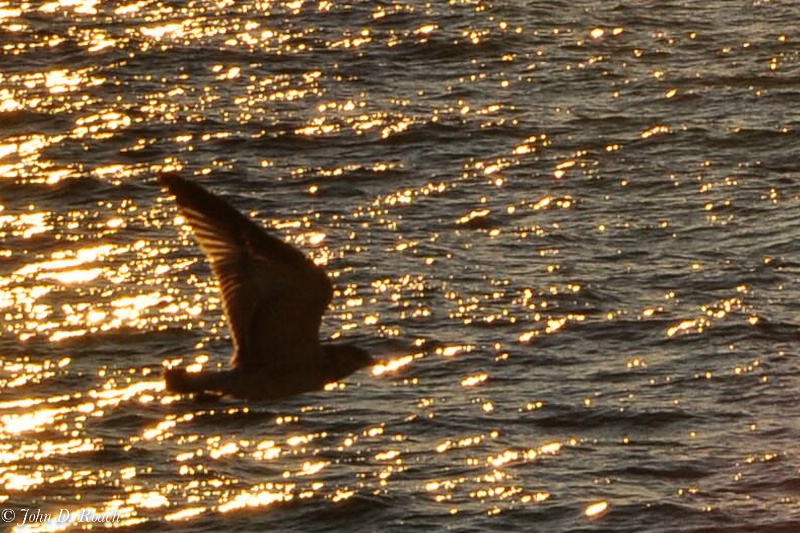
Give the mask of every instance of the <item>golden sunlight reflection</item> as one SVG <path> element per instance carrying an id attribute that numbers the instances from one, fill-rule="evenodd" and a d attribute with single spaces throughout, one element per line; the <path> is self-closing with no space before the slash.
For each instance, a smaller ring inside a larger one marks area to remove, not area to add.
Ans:
<path id="1" fill-rule="evenodd" d="M 438 347 L 436 349 L 436 354 L 445 357 L 454 357 L 463 353 L 467 353 L 471 351 L 475 348 L 473 345 L 450 345 L 452 346 Z"/>
<path id="2" fill-rule="evenodd" d="M 649 129 L 644 131 L 640 134 L 642 139 L 646 139 L 654 136 L 667 134 L 672 131 L 670 127 L 666 125 L 656 125 Z"/>
<path id="3" fill-rule="evenodd" d="M 477 375 L 471 376 L 462 380 L 460 384 L 464 387 L 472 387 L 480 384 L 486 381 L 489 377 L 487 373 L 482 373 Z"/>
<path id="4" fill-rule="evenodd" d="M 608 503 L 605 501 L 600 501 L 587 506 L 584 512 L 585 516 L 589 518 L 597 518 L 601 516 L 607 512 L 609 507 Z"/>
<path id="5" fill-rule="evenodd" d="M 437 445 L 436 450 L 438 454 L 457 453 L 462 457 L 466 452 L 466 464 L 474 468 L 484 466 L 486 470 L 478 471 L 471 475 L 464 475 L 425 481 L 424 488 L 437 503 L 448 505 L 450 514 L 459 512 L 459 506 L 453 506 L 455 502 L 462 501 L 464 493 L 471 499 L 490 506 L 486 513 L 495 514 L 503 511 L 506 505 L 537 504 L 546 501 L 550 498 L 550 493 L 545 491 L 531 491 L 514 481 L 516 477 L 512 465 L 538 460 L 543 455 L 551 455 L 556 453 L 561 443 L 551 443 L 540 448 L 523 450 L 507 449 L 499 453 L 482 456 L 469 454 L 472 449 L 476 451 L 489 445 L 499 437 L 499 432 L 494 431 L 487 434 L 482 434 L 466 436 L 460 439 L 449 439 Z"/>
<path id="6" fill-rule="evenodd" d="M 539 326 L 538 328 L 521 333 L 518 337 L 519 342 L 524 343 L 528 343 L 541 335 L 547 335 L 555 333 L 559 331 L 563 328 L 570 322 L 582 322 L 586 319 L 586 315 L 576 314 L 568 314 L 567 316 L 558 318 L 549 318 L 545 320 L 544 327 Z M 542 321 L 542 317 L 537 312 L 534 316 L 534 321 L 538 322 Z"/>
<path id="7" fill-rule="evenodd" d="M 290 501 L 295 496 L 292 490 L 294 486 L 290 485 L 281 487 L 287 489 L 284 491 L 276 490 L 272 490 L 265 488 L 258 491 L 249 491 L 240 493 L 230 500 L 219 505 L 217 509 L 220 513 L 225 513 L 245 508 L 252 508 L 270 505 L 277 502 Z"/>
<path id="8" fill-rule="evenodd" d="M 176 22 L 162 25 L 143 27 L 139 29 L 142 35 L 156 40 L 160 40 L 166 37 L 177 38 L 184 35 L 184 24 Z"/>
<path id="9" fill-rule="evenodd" d="M 11 215 L 0 215 L 0 229 L 7 227 L 10 231 L 11 236 L 20 237 L 23 239 L 29 239 L 34 236 L 40 234 L 53 230 L 54 228 L 50 220 L 51 212 L 35 212 L 21 214 L 17 216 Z"/>
<path id="10" fill-rule="evenodd" d="M 749 324 L 753 325 L 758 322 L 752 320 L 752 316 L 747 310 L 743 300 L 739 297 L 726 298 L 713 303 L 701 306 L 699 315 L 693 318 L 687 318 L 678 323 L 671 326 L 666 330 L 666 336 L 670 338 L 690 334 L 699 334 L 712 327 L 715 322 L 722 321 L 736 315 L 744 316 Z"/>
<path id="11" fill-rule="evenodd" d="M 394 372 L 410 364 L 416 357 L 422 357 L 422 352 L 417 354 L 411 354 L 402 356 L 391 360 L 387 362 L 374 365 L 372 371 L 373 375 L 378 376 L 382 375 L 386 373 Z"/>
<path id="12" fill-rule="evenodd" d="M 2 424 L 2 433 L 18 435 L 26 432 L 35 431 L 41 431 L 44 426 L 51 425 L 65 413 L 69 413 L 72 410 L 68 408 L 46 408 L 23 414 L 10 414 L 0 416 L 0 424 Z"/>
<path id="13" fill-rule="evenodd" d="M 71 251 L 55 252 L 52 254 L 53 260 L 36 263 L 32 263 L 18 269 L 15 274 L 19 276 L 27 276 L 38 272 L 45 271 L 62 270 L 78 266 L 88 262 L 93 262 L 101 260 L 110 255 L 115 248 L 113 245 L 101 245 L 91 248 L 81 249 L 76 252 Z"/>
<path id="14" fill-rule="evenodd" d="M 0 182 L 7 195 L 0 202 L 0 342 L 0 502 L 120 513 L 119 527 L 213 529 L 220 522 L 271 527 L 298 511 L 344 523 L 412 502 L 437 529 L 502 528 L 501 521 L 562 515 L 595 529 L 630 485 L 606 480 L 615 453 L 642 458 L 658 449 L 636 447 L 650 437 L 696 446 L 711 428 L 683 428 L 704 395 L 738 398 L 744 386 L 786 385 L 787 342 L 793 327 L 758 297 L 782 303 L 794 269 L 780 254 L 749 264 L 705 254 L 686 239 L 705 238 L 736 214 L 736 186 L 775 167 L 775 182 L 753 188 L 747 207 L 779 209 L 795 192 L 778 177 L 783 158 L 768 158 L 770 149 L 797 132 L 780 112 L 764 132 L 737 116 L 712 131 L 718 156 L 691 151 L 687 168 L 663 165 L 667 146 L 709 133 L 679 116 L 682 108 L 740 92 L 764 100 L 758 111 L 784 102 L 796 44 L 785 27 L 714 46 L 711 32 L 630 31 L 599 1 L 591 16 L 555 27 L 522 10 L 478 0 L 411 2 L 96 0 L 0 1 L 6 68 L 0 70 Z M 328 271 L 335 289 L 320 332 L 325 339 L 364 345 L 380 362 L 352 377 L 279 404 L 182 396 L 165 389 L 162 371 L 179 366 L 193 372 L 225 368 L 232 342 L 219 287 L 185 219 L 157 184 L 160 171 L 182 170 L 250 207 L 245 212 Z M 724 479 L 735 484 L 761 479 L 745 469 L 766 464 L 774 475 L 786 454 L 775 448 L 738 454 Z M 636 253 L 646 234 L 658 239 L 657 249 L 704 290 L 690 291 L 679 276 L 654 277 L 657 266 Z M 700 80 L 683 79 L 669 62 L 689 52 L 700 57 L 707 45 L 712 61 Z M 732 66 L 757 65 L 751 89 L 714 79 L 721 55 Z M 710 510 L 709 491 L 680 480 L 664 492 Z M 686 205 L 698 224 L 685 224 L 677 213 L 658 213 L 658 195 L 672 199 L 693 195 Z M 775 428 L 756 416 L 722 420 L 737 433 L 755 435 Z M 724 157 L 735 149 L 756 136 L 765 167 Z M 682 366 L 669 358 L 696 345 L 713 355 Z M 96 529 L 99 524 L 30 524 L 18 531 Z M 559 85 L 588 82 L 601 98 L 559 93 Z M 620 111 L 646 99 L 660 107 L 631 121 Z M 757 333 L 767 348 L 746 343 L 747 332 Z M 655 432 L 622 427 L 644 420 Z M 591 248 L 573 238 L 587 229 Z M 717 280 L 719 267 L 739 280 Z M 637 291 L 642 274 L 653 282 Z M 784 244 L 778 230 L 768 244 Z"/>
<path id="15" fill-rule="evenodd" d="M 131 243 L 115 244 L 92 239 L 92 243 L 82 247 L 69 246 L 51 251 L 47 255 L 22 253 L 14 271 L 0 276 L 0 310 L 5 312 L 5 332 L 25 341 L 38 337 L 45 337 L 54 342 L 64 341 L 93 333 L 131 327 L 138 329 L 164 328 L 166 323 L 179 319 L 198 316 L 207 308 L 214 308 L 219 298 L 196 293 L 183 296 L 171 289 L 144 291 L 139 294 L 131 294 L 130 285 L 153 286 L 174 271 L 179 272 L 198 260 L 194 258 L 167 262 L 164 258 L 171 250 L 142 239 Z M 120 201 L 104 203 L 102 207 L 112 212 L 71 211 L 59 215 L 46 211 L 36 211 L 12 214 L 0 208 L 0 233 L 27 240 L 45 232 L 62 232 L 65 225 L 70 233 L 82 227 L 107 241 L 109 236 L 125 232 L 131 216 L 147 224 L 156 224 L 159 219 L 142 210 L 129 198 Z M 128 260 L 132 253 L 144 258 L 135 262 Z M 319 242 L 319 236 L 311 235 L 311 242 Z M 106 172 L 101 167 L 95 172 Z"/>
<path id="16" fill-rule="evenodd" d="M 199 516 L 207 511 L 207 507 L 189 507 L 164 515 L 164 519 L 169 522 L 172 521 L 186 521 L 192 518 Z"/>

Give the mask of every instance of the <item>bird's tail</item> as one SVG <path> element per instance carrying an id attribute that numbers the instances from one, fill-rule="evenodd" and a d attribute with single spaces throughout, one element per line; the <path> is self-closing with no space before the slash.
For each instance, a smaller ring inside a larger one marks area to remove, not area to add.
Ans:
<path id="1" fill-rule="evenodd" d="M 167 391 L 175 393 L 185 393 L 202 392 L 202 390 L 197 390 L 195 382 L 191 378 L 188 372 L 182 368 L 173 368 L 165 370 L 164 375 L 165 386 Z"/>

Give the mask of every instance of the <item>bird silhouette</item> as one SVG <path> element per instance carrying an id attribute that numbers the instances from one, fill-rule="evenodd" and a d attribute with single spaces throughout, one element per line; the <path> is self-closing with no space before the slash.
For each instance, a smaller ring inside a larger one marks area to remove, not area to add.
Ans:
<path id="1" fill-rule="evenodd" d="M 209 261 L 220 286 L 224 310 L 234 345 L 230 370 L 189 372 L 182 368 L 167 369 L 164 374 L 166 389 L 171 392 L 221 396 L 227 395 L 243 399 L 274 400 L 324 388 L 326 384 L 337 381 L 362 368 L 375 364 L 374 360 L 365 350 L 349 344 L 323 344 L 318 340 L 322 316 L 332 299 L 333 287 L 325 271 L 292 245 L 270 235 L 219 197 L 176 174 L 165 174 L 160 177 L 161 183 L 174 195 L 177 204 Z"/>

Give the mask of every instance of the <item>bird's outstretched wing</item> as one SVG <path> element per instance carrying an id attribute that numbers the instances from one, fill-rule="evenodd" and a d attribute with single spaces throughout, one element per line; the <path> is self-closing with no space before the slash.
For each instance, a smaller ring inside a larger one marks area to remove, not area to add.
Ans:
<path id="1" fill-rule="evenodd" d="M 174 196 L 181 212 L 187 220 L 207 257 L 220 284 L 225 311 L 235 347 L 231 365 L 244 370 L 269 368 L 278 372 L 294 368 L 318 364 L 322 354 L 319 348 L 318 332 L 322 315 L 332 298 L 332 286 L 324 270 L 316 265 L 300 251 L 284 241 L 269 235 L 260 227 L 221 199 L 198 185 L 174 174 L 161 175 L 161 181 Z"/>

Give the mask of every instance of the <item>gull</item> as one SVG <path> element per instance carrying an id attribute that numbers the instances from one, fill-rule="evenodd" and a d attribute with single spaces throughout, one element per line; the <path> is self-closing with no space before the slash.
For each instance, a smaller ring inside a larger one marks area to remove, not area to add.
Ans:
<path id="1" fill-rule="evenodd" d="M 349 344 L 323 344 L 318 340 L 322 316 L 332 299 L 333 287 L 325 271 L 293 246 L 269 234 L 226 202 L 195 183 L 171 173 L 162 175 L 159 180 L 174 196 L 181 213 L 190 225 L 220 285 L 225 316 L 231 333 L 234 348 L 229 370 L 192 372 L 182 368 L 166 369 L 164 377 L 167 390 L 176 393 L 223 396 L 254 400 L 276 400 L 320 389 L 376 362 L 365 350 Z"/>

